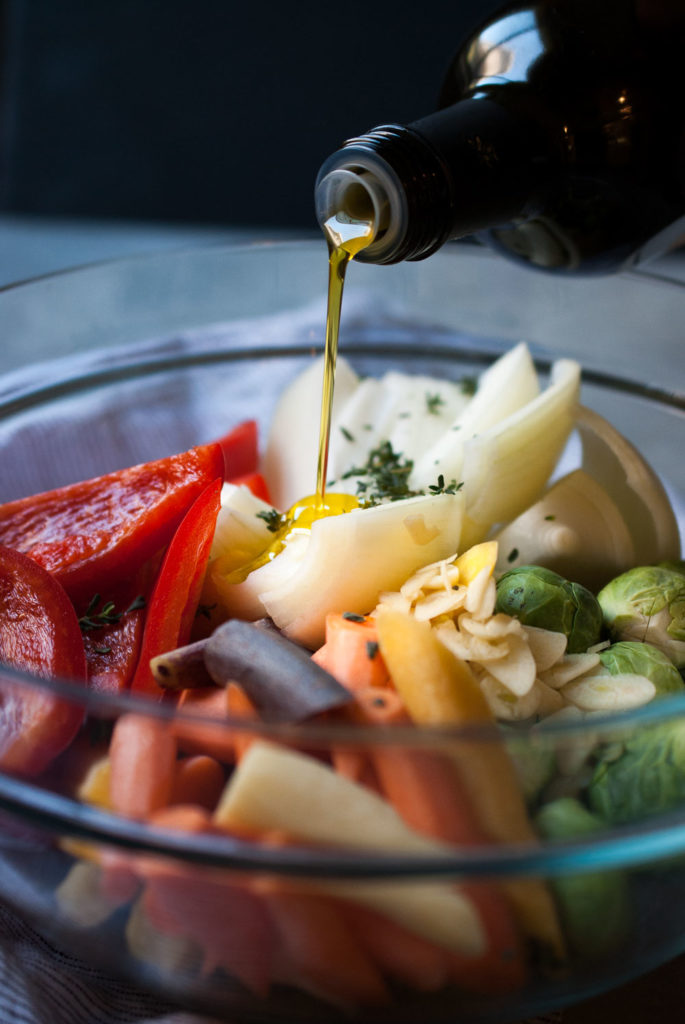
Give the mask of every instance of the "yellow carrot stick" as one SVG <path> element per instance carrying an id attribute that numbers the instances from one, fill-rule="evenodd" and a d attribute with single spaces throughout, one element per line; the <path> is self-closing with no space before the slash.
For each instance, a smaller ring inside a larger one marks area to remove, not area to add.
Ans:
<path id="1" fill-rule="evenodd" d="M 376 616 L 380 649 L 391 676 L 412 720 L 421 725 L 492 726 L 492 736 L 484 735 L 475 740 L 459 739 L 449 748 L 482 826 L 491 839 L 501 843 L 534 843 L 538 841 L 529 819 L 523 795 L 512 762 L 498 735 L 491 711 L 467 664 L 460 660 L 441 643 L 428 623 L 418 621 L 406 613 L 383 608 Z M 564 944 L 552 897 L 543 883 L 537 880 L 522 880 L 508 883 L 506 887 L 522 928 L 529 934 L 549 945 L 559 956 L 563 955 Z"/>

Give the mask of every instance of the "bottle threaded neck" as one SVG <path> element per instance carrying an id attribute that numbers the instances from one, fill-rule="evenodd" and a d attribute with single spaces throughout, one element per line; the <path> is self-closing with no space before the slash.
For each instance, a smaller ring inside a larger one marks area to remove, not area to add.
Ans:
<path id="1" fill-rule="evenodd" d="M 336 172 L 343 171 L 354 177 L 356 186 L 367 190 L 375 215 L 375 235 L 373 243 L 358 256 L 362 262 L 391 263 L 425 258 L 441 247 L 449 236 L 453 200 L 450 175 L 439 155 L 427 141 L 410 128 L 394 124 L 378 126 L 361 136 L 347 140 L 341 148 L 326 161 L 320 170 L 315 189 L 317 216 L 322 224 L 328 216 L 348 211 L 330 208 L 337 203 L 344 205 L 346 193 L 330 187 Z"/>

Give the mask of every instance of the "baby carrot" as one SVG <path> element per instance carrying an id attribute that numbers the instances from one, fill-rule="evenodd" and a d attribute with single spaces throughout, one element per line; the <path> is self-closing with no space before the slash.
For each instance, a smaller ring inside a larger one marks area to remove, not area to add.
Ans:
<path id="1" fill-rule="evenodd" d="M 331 999 L 334 1003 L 372 1005 L 388 1002 L 389 994 L 380 972 L 368 953 L 359 943 L 332 899 L 323 896 L 288 889 L 283 884 L 265 882 L 260 891 L 276 928 L 279 941 L 279 979 Z"/>
<path id="2" fill-rule="evenodd" d="M 209 810 L 213 809 L 222 793 L 225 782 L 225 773 L 219 761 L 207 755 L 202 754 L 188 756 L 177 762 L 170 799 L 171 805 L 198 805 Z"/>
<path id="3" fill-rule="evenodd" d="M 176 741 L 167 723 L 149 716 L 132 713 L 121 715 L 115 724 L 110 744 L 110 778 L 109 789 L 112 809 L 133 818 L 147 818 L 154 811 L 167 805 L 172 791 L 176 762 Z"/>
<path id="4" fill-rule="evenodd" d="M 154 926 L 167 934 L 183 936 L 198 945 L 204 951 L 204 971 L 209 972 L 220 966 L 251 990 L 264 997 L 271 983 L 275 941 L 275 929 L 262 899 L 244 882 L 211 877 L 199 871 L 193 871 L 156 858 L 147 869 L 143 905 Z"/>
<path id="5" fill-rule="evenodd" d="M 373 909 L 357 904 L 339 901 L 339 909 L 360 947 L 365 950 L 384 975 L 401 984 L 417 991 L 428 992 L 438 991 L 449 982 L 449 952 L 418 936 Z"/>
<path id="6" fill-rule="evenodd" d="M 409 720 L 400 697 L 393 689 L 386 687 L 367 687 L 358 689 L 353 692 L 354 700 L 332 714 L 334 720 L 340 718 L 353 724 L 383 726 Z M 380 790 L 372 753 L 366 746 L 350 744 L 334 744 L 331 749 L 332 763 L 338 773 L 371 789 Z"/>
<path id="7" fill-rule="evenodd" d="M 178 703 L 179 716 L 173 721 L 173 731 L 183 752 L 193 754 L 205 754 L 222 762 L 233 763 L 235 759 L 235 736 L 228 723 L 228 712 L 227 689 L 212 686 L 193 689 L 189 688 L 181 691 Z M 196 722 L 192 721 L 192 716 L 201 719 Z"/>
<path id="8" fill-rule="evenodd" d="M 325 643 L 312 657 L 316 662 L 350 690 L 374 686 L 387 686 L 389 679 L 388 672 L 379 649 L 377 631 L 372 618 L 335 613 L 330 613 L 326 616 Z"/>

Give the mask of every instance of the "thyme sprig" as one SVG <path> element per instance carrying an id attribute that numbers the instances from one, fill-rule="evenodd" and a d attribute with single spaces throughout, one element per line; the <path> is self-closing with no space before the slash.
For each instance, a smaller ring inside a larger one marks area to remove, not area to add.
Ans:
<path id="1" fill-rule="evenodd" d="M 146 603 L 145 598 L 141 595 L 137 596 L 126 609 L 117 612 L 113 601 L 106 601 L 98 612 L 97 608 L 101 603 L 101 595 L 96 592 L 91 599 L 85 612 L 78 620 L 82 632 L 100 629 L 118 623 L 125 614 L 144 607 Z"/>
<path id="2" fill-rule="evenodd" d="M 384 441 L 369 452 L 366 463 L 362 466 L 352 467 L 343 474 L 342 479 L 361 477 L 357 482 L 357 496 L 363 499 L 363 504 L 369 506 L 384 500 L 393 501 L 422 494 L 425 492 L 409 489 L 409 478 L 414 466 L 413 460 L 405 459 L 402 454 L 394 451 L 390 441 Z"/>
<path id="3" fill-rule="evenodd" d="M 265 521 L 268 531 L 276 534 L 287 521 L 287 517 L 274 508 L 266 510 L 261 510 L 256 513 L 256 517 Z"/>
<path id="4" fill-rule="evenodd" d="M 439 415 L 441 407 L 445 404 L 445 399 L 438 393 L 426 393 L 426 400 L 427 412 L 432 415 Z"/>
<path id="5" fill-rule="evenodd" d="M 443 474 L 438 474 L 437 483 L 433 485 L 429 485 L 429 493 L 433 495 L 442 494 L 455 494 L 463 488 L 463 481 L 457 483 L 456 479 L 451 480 L 450 484 L 446 486 Z"/>

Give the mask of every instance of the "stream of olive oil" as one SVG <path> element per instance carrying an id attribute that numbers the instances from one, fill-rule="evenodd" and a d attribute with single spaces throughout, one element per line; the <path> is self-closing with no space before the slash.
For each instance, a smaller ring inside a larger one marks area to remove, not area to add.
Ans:
<path id="1" fill-rule="evenodd" d="M 374 234 L 372 222 L 353 220 L 338 214 L 328 219 L 323 226 L 329 253 L 329 264 L 323 380 L 316 480 L 316 500 L 319 507 L 324 505 L 330 438 L 331 418 L 343 291 L 347 267 L 352 258 L 372 242 Z"/>
<path id="2" fill-rule="evenodd" d="M 271 543 L 255 558 L 225 576 L 229 582 L 239 583 L 246 579 L 249 573 L 276 557 L 283 550 L 292 529 L 309 529 L 316 520 L 350 511 L 360 506 L 358 500 L 350 494 L 326 494 L 326 480 L 330 439 L 331 418 L 343 291 L 347 266 L 354 256 L 372 242 L 374 235 L 373 222 L 348 218 L 341 213 L 330 218 L 323 226 L 329 253 L 329 265 L 323 377 L 315 494 L 303 498 L 282 515 L 280 524 L 276 528 Z"/>

